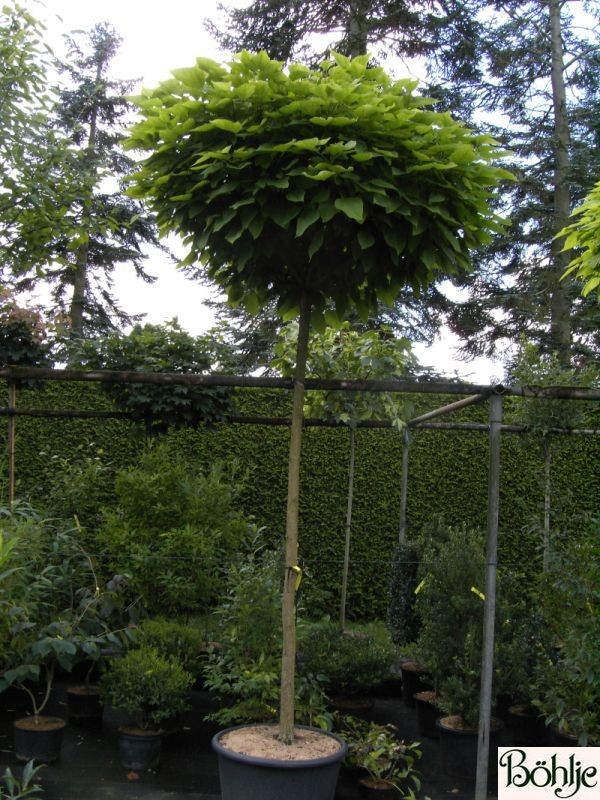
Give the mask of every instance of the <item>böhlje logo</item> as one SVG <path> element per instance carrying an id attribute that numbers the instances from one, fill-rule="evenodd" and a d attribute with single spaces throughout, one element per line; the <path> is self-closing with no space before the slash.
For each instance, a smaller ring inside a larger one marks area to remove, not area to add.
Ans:
<path id="1" fill-rule="evenodd" d="M 600 800 L 600 747 L 498 747 L 498 800 Z"/>

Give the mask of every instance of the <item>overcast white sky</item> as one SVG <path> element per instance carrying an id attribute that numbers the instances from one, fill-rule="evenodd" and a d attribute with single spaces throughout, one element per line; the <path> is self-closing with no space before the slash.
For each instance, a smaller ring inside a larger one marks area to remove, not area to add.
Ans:
<path id="1" fill-rule="evenodd" d="M 102 0 L 96 3 L 83 0 L 46 0 L 45 8 L 33 7 L 37 16 L 46 19 L 50 44 L 60 53 L 62 48 L 61 35 L 77 29 L 89 30 L 96 22 L 110 21 L 122 38 L 122 47 L 113 62 L 112 74 L 119 79 L 140 79 L 142 85 L 151 87 L 168 78 L 170 70 L 193 64 L 197 55 L 221 60 L 227 58 L 204 30 L 204 19 L 209 18 L 218 19 L 217 0 L 164 0 L 160 3 L 153 0 Z M 133 277 L 133 270 L 123 268 L 118 276 L 116 291 L 128 313 L 146 313 L 146 321 L 160 323 L 177 316 L 183 328 L 194 334 L 203 333 L 212 323 L 211 314 L 203 305 L 207 290 L 185 278 L 160 253 L 147 261 L 148 270 L 160 278 L 150 287 Z M 451 334 L 446 336 L 431 349 L 415 348 L 420 361 L 448 374 L 458 373 L 464 378 L 483 384 L 501 379 L 502 367 L 483 359 L 467 363 L 457 361 L 454 350 L 456 343 Z M 249 0 L 227 0 L 228 5 L 245 6 Z"/>

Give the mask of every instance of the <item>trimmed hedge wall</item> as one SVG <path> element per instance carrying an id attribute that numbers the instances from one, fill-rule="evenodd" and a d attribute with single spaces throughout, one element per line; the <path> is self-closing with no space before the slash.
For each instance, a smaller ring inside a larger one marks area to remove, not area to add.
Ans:
<path id="1" fill-rule="evenodd" d="M 402 438 L 396 430 L 360 429 L 357 434 L 352 543 L 347 615 L 354 618 L 386 618 L 389 564 L 398 535 Z M 340 592 L 348 474 L 349 438 L 347 430 L 308 428 L 303 439 L 300 544 L 306 577 L 303 585 L 306 603 L 336 615 Z M 488 436 L 480 432 L 420 430 L 411 433 L 407 527 L 409 539 L 434 515 L 442 514 L 448 523 L 485 527 L 487 511 Z M 284 535 L 289 432 L 287 428 L 233 424 L 219 426 L 214 430 L 176 430 L 166 435 L 170 447 L 181 456 L 208 466 L 213 460 L 236 458 L 248 476 L 242 496 L 244 510 L 263 526 L 270 541 L 278 544 Z M 122 420 L 75 420 L 18 417 L 17 421 L 16 454 L 17 493 L 43 506 L 54 457 L 81 459 L 90 442 L 116 469 L 132 463 L 143 446 L 142 427 Z M 514 563 L 525 569 L 536 561 L 537 534 L 523 532 L 524 526 L 542 519 L 543 495 L 543 466 L 539 437 L 505 434 L 501 447 L 500 561 Z M 579 510 L 597 511 L 600 494 L 599 437 L 563 437 L 553 442 L 554 521 Z M 96 385 L 49 382 L 37 389 L 19 389 L 17 403 L 22 408 L 110 409 L 110 404 Z M 238 390 L 238 411 L 247 415 L 290 416 L 291 393 L 259 390 Z M 487 421 L 487 405 L 465 409 L 452 419 Z M 448 398 L 430 395 L 419 398 L 417 413 L 442 405 Z M 0 426 L 0 448 L 6 453 L 6 423 Z M 516 404 L 513 397 L 506 400 L 507 418 Z"/>

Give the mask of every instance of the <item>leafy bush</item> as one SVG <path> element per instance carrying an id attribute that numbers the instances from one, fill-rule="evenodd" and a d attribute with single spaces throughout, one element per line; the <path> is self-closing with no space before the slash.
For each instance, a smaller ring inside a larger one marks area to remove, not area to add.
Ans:
<path id="1" fill-rule="evenodd" d="M 143 454 L 138 465 L 118 472 L 115 484 L 118 505 L 116 510 L 107 513 L 99 535 L 99 543 L 108 553 L 108 564 L 112 572 L 130 575 L 131 590 L 141 596 L 143 604 L 149 612 L 169 615 L 202 611 L 216 599 L 222 577 L 233 554 L 237 552 L 248 530 L 248 522 L 235 506 L 241 482 L 233 469 L 228 473 L 223 463 L 216 462 L 205 475 L 179 461 L 163 444 L 151 448 Z"/>
<path id="2" fill-rule="evenodd" d="M 100 680 L 100 689 L 103 696 L 115 708 L 129 713 L 139 728 L 145 730 L 157 725 L 163 720 L 173 716 L 187 708 L 186 694 L 193 682 L 193 676 L 185 671 L 177 659 L 163 657 L 152 647 L 145 647 L 130 650 L 121 658 L 111 661 L 109 667 Z"/>
<path id="3" fill-rule="evenodd" d="M 201 673 L 206 654 L 206 643 L 201 631 L 185 623 L 159 618 L 154 619 L 145 619 L 137 629 L 134 646 L 145 648 L 153 648 L 162 656 L 169 658 L 177 658 L 183 668 L 195 678 Z"/>
<path id="4" fill-rule="evenodd" d="M 414 765 L 422 757 L 418 742 L 406 743 L 399 738 L 397 728 L 390 724 L 384 725 L 348 716 L 342 718 L 340 731 L 348 745 L 348 753 L 347 762 L 352 766 L 365 770 L 378 788 L 384 789 L 386 784 L 391 784 L 400 793 L 399 797 L 409 800 L 415 800 L 415 790 L 419 791 L 421 783 L 419 774 Z"/>
<path id="5" fill-rule="evenodd" d="M 120 333 L 79 342 L 76 357 L 81 366 L 93 369 L 201 374 L 209 371 L 214 359 L 211 340 L 207 337 L 194 337 L 182 330 L 175 318 L 165 325 L 138 324 L 126 335 Z M 222 387 L 204 387 L 199 385 L 128 383 L 102 384 L 118 408 L 131 412 L 133 418 L 145 421 L 148 432 L 161 432 L 172 426 L 195 426 L 224 419 L 231 410 L 229 389 Z"/>
<path id="6" fill-rule="evenodd" d="M 485 569 L 485 558 L 482 532 L 464 527 L 449 529 L 449 538 L 438 543 L 431 539 L 423 547 L 419 578 L 424 582 L 417 598 L 416 608 L 421 621 L 418 645 L 421 659 L 433 676 L 436 690 L 440 695 L 440 706 L 448 713 L 461 715 L 468 726 L 477 722 L 479 711 L 479 689 L 481 662 L 483 611 L 481 596 L 484 587 Z"/>
<path id="7" fill-rule="evenodd" d="M 114 501 L 114 469 L 107 460 L 105 451 L 93 443 L 76 447 L 68 456 L 48 455 L 47 469 L 44 478 L 45 491 L 44 507 L 51 513 L 64 518 L 76 517 L 85 531 L 84 539 L 87 547 L 93 547 L 95 533 L 102 520 L 102 509 Z"/>
<path id="8" fill-rule="evenodd" d="M 534 681 L 536 694 L 534 702 L 546 716 L 548 724 L 553 724 L 562 732 L 577 736 L 580 745 L 600 744 L 600 606 L 600 518 L 582 515 L 572 521 L 570 528 L 558 532 L 552 539 L 548 572 L 542 575 L 540 583 L 540 602 L 544 622 L 550 634 L 550 640 L 537 664 Z"/>
<path id="9" fill-rule="evenodd" d="M 323 676 L 328 694 L 356 694 L 368 690 L 388 677 L 390 673 L 394 656 L 392 647 L 381 642 L 375 642 L 372 637 L 365 633 L 351 631 L 341 632 L 336 624 L 327 620 L 307 627 L 306 631 L 302 633 L 299 645 L 301 671 Z"/>
<path id="10" fill-rule="evenodd" d="M 395 548 L 392 560 L 390 586 L 390 593 L 388 613 L 388 624 L 394 645 L 401 646 L 416 641 L 419 629 L 419 620 L 415 610 L 416 597 L 415 590 L 418 584 L 419 550 L 414 544 L 400 543 Z"/>
<path id="11" fill-rule="evenodd" d="M 40 715 L 48 701 L 57 665 L 69 672 L 80 659 L 100 659 L 103 647 L 121 643 L 127 634 L 119 612 L 121 608 L 112 591 L 102 589 L 98 582 L 93 561 L 80 546 L 78 530 L 61 521 L 48 522 L 32 509 L 22 508 L 13 513 L 1 512 L 0 553 L 3 569 L 0 579 L 0 603 L 5 621 L 1 631 L 3 641 L 0 680 L 0 691 L 15 683 L 25 690 L 30 698 L 34 715 Z M 27 681 L 37 681 L 44 678 L 45 690 L 40 700 L 27 686 Z M 117 630 L 112 628 L 117 616 Z"/>
<path id="12" fill-rule="evenodd" d="M 279 710 L 281 663 L 281 556 L 279 552 L 265 549 L 261 541 L 263 531 L 258 529 L 250 540 L 248 552 L 244 552 L 229 568 L 225 581 L 225 590 L 215 614 L 218 620 L 216 635 L 221 647 L 210 652 L 204 670 L 205 684 L 223 703 L 222 709 L 207 717 L 225 725 L 276 718 Z M 319 681 L 313 674 L 304 674 L 296 679 L 296 717 L 299 722 L 328 728 L 330 719 L 326 711 L 326 701 Z"/>

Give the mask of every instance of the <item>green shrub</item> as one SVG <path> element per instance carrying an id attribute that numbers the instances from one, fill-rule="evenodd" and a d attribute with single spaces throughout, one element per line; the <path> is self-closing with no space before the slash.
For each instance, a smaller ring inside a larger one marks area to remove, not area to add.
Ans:
<path id="1" fill-rule="evenodd" d="M 240 481 L 233 469 L 228 475 L 223 463 L 215 462 L 206 474 L 192 470 L 169 451 L 165 444 L 159 444 L 144 453 L 138 465 L 118 472 L 115 484 L 118 505 L 114 511 L 108 511 L 98 537 L 100 545 L 108 554 L 108 567 L 112 573 L 126 574 L 130 577 L 131 591 L 140 596 L 147 612 L 170 615 L 202 611 L 215 602 L 222 578 L 232 557 L 238 550 L 248 531 L 248 521 L 236 507 Z"/>
<path id="2" fill-rule="evenodd" d="M 418 584 L 419 550 L 414 544 L 400 543 L 396 546 L 392 559 L 388 616 L 388 624 L 394 645 L 401 646 L 416 641 L 419 629 L 419 621 L 415 609 L 416 596 L 415 591 Z"/>
<path id="3" fill-rule="evenodd" d="M 159 618 L 145 619 L 137 629 L 134 646 L 155 649 L 161 656 L 169 658 L 177 658 L 183 668 L 195 678 L 200 675 L 206 655 L 206 642 L 201 631 L 185 623 Z"/>
<path id="4" fill-rule="evenodd" d="M 224 583 L 224 590 L 215 613 L 218 621 L 215 633 L 220 647 L 211 651 L 203 670 L 206 686 L 222 701 L 222 708 L 207 717 L 225 725 L 262 720 L 275 719 L 279 712 L 281 661 L 281 593 L 282 560 L 280 552 L 264 548 L 264 531 L 257 529 L 248 544 L 248 548 L 229 568 Z M 326 711 L 326 701 L 319 679 L 311 674 L 304 674 L 296 679 L 296 718 L 299 723 L 329 727 L 330 719 Z"/>
<path id="5" fill-rule="evenodd" d="M 600 745 L 600 608 L 600 518 L 588 515 L 580 515 L 571 521 L 571 525 L 552 537 L 548 570 L 540 578 L 540 602 L 544 623 L 551 637 L 537 663 L 534 677 L 535 703 L 545 716 L 548 723 L 554 725 L 562 732 L 577 736 L 580 746 Z"/>
<path id="6" fill-rule="evenodd" d="M 421 622 L 418 646 L 421 659 L 433 676 L 436 689 L 441 696 L 440 705 L 447 713 L 462 715 L 467 726 L 476 723 L 479 713 L 479 692 L 482 642 L 483 608 L 482 594 L 484 589 L 485 569 L 484 539 L 482 532 L 463 527 L 448 529 L 449 537 L 439 543 L 432 540 L 424 546 L 419 574 L 423 584 L 417 598 L 416 606 Z"/>
<path id="7" fill-rule="evenodd" d="M 143 730 L 158 726 L 160 722 L 187 708 L 186 694 L 193 682 L 193 677 L 185 671 L 177 659 L 164 657 L 154 648 L 144 647 L 130 650 L 122 657 L 110 662 L 109 667 L 100 679 L 100 687 L 103 697 L 116 709 L 124 711 L 131 715 L 137 727 Z"/>
<path id="8" fill-rule="evenodd" d="M 307 627 L 306 631 L 302 632 L 299 644 L 300 660 L 299 671 L 323 676 L 328 694 L 355 694 L 367 691 L 388 677 L 391 671 L 394 655 L 392 645 L 374 641 L 372 637 L 359 631 L 340 632 L 339 627 L 333 622 L 325 621 Z"/>

